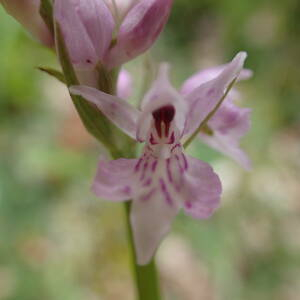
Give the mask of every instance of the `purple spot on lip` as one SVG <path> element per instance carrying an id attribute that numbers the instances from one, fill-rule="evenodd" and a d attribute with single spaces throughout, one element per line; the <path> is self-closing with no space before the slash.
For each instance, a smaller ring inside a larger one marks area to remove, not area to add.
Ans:
<path id="1" fill-rule="evenodd" d="M 152 172 L 155 172 L 158 162 L 156 159 L 152 164 L 152 169 L 151 167 Z"/>
<path id="2" fill-rule="evenodd" d="M 177 144 L 176 145 L 172 147 L 171 152 L 173 152 L 177 147 L 181 147 L 181 145 L 179 143 Z"/>
<path id="3" fill-rule="evenodd" d="M 142 158 L 140 158 L 137 163 L 135 167 L 135 172 L 138 172 L 141 164 L 142 162 Z"/>
<path id="4" fill-rule="evenodd" d="M 171 196 L 168 191 L 165 183 L 163 179 L 161 177 L 159 181 L 161 186 L 161 191 L 163 192 L 165 199 L 166 203 L 171 206 L 173 205 L 173 201 Z"/>
<path id="5" fill-rule="evenodd" d="M 184 163 L 184 169 L 187 170 L 188 168 L 188 163 L 186 158 L 184 154 L 182 152 L 182 156 Z"/>
<path id="6" fill-rule="evenodd" d="M 175 155 L 176 160 L 181 174 L 182 173 L 184 172 L 184 170 L 181 165 L 180 163 L 180 159 L 178 155 Z"/>
<path id="7" fill-rule="evenodd" d="M 175 141 L 175 136 L 174 131 L 173 131 L 170 138 L 168 142 L 168 144 L 173 144 Z"/>
<path id="8" fill-rule="evenodd" d="M 143 166 L 143 169 L 142 174 L 140 178 L 140 180 L 144 180 L 144 179 L 146 175 L 147 169 L 149 164 L 148 161 L 149 157 L 147 157 L 145 162 Z"/>
<path id="9" fill-rule="evenodd" d="M 170 166 L 170 162 L 171 162 L 169 157 L 166 161 L 166 165 L 168 178 L 171 183 L 173 182 L 171 171 Z"/>
<path id="10" fill-rule="evenodd" d="M 154 189 L 150 190 L 150 192 L 148 192 L 145 196 L 144 194 L 141 198 L 142 201 L 146 201 L 150 200 L 153 195 L 156 191 L 156 188 L 152 188 Z"/>
<path id="11" fill-rule="evenodd" d="M 185 202 L 185 206 L 187 209 L 191 209 L 192 207 L 192 205 L 191 201 L 187 201 Z"/>
<path id="12" fill-rule="evenodd" d="M 143 186 L 147 186 L 151 185 L 152 182 L 152 178 L 148 178 L 150 179 L 147 179 L 143 185 Z"/>
<path id="13" fill-rule="evenodd" d="M 129 186 L 125 186 L 123 190 L 123 192 L 127 195 L 129 195 L 131 192 L 131 188 Z"/>

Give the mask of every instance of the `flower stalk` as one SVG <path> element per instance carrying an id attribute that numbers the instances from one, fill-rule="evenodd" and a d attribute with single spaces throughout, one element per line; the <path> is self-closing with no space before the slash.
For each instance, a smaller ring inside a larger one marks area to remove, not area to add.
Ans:
<path id="1" fill-rule="evenodd" d="M 131 254 L 131 260 L 133 268 L 133 273 L 136 286 L 137 299 L 142 300 L 159 300 L 161 299 L 159 283 L 158 276 L 154 259 L 148 264 L 143 266 L 136 264 L 136 253 L 133 240 L 133 235 L 131 226 L 130 221 L 130 216 L 131 202 L 128 201 L 124 203 L 127 233 L 128 235 L 129 246 Z"/>

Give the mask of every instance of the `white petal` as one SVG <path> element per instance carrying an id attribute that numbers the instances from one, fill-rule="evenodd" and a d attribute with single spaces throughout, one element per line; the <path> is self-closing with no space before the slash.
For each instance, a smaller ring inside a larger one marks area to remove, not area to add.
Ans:
<path id="1" fill-rule="evenodd" d="M 166 203 L 164 196 L 158 189 L 150 199 L 144 200 L 140 198 L 133 200 L 131 210 L 131 222 L 137 256 L 137 261 L 141 266 L 149 263 L 159 245 L 163 238 L 170 230 L 172 222 L 179 210 L 179 205 L 178 207 L 174 201 L 173 205 Z"/>

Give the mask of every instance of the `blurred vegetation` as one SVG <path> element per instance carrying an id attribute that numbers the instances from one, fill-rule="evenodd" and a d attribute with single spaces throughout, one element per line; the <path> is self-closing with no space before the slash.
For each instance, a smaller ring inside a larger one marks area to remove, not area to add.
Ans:
<path id="1" fill-rule="evenodd" d="M 246 50 L 249 56 L 245 66 L 254 71 L 254 78 L 240 85 L 242 105 L 253 108 L 253 129 L 244 140 L 244 145 L 254 162 L 253 172 L 247 173 L 227 158 L 196 142 L 191 150 L 193 155 L 210 162 L 221 175 L 224 187 L 223 205 L 210 220 L 199 222 L 181 215 L 176 220 L 173 231 L 165 241 L 157 255 L 166 299 L 207 300 L 298 300 L 300 292 L 300 204 L 299 199 L 300 161 L 300 84 L 300 2 L 296 0 L 254 1 L 175 0 L 172 15 L 165 31 L 152 53 L 154 60 L 169 60 L 172 64 L 172 78 L 177 85 L 199 68 L 220 64 L 230 60 L 237 51 Z M 15 21 L 5 14 L 1 6 L 0 11 L 0 266 L 0 300 L 60 300 L 133 299 L 133 288 L 131 280 L 122 210 L 119 205 L 98 201 L 89 190 L 101 147 L 84 131 L 62 84 L 36 70 L 37 66 L 56 66 L 54 54 L 32 40 Z M 128 65 L 132 71 L 138 72 L 141 59 Z"/>

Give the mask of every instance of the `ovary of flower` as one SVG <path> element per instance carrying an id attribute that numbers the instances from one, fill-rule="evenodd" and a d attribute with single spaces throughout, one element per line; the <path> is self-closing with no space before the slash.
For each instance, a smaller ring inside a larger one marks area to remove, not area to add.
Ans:
<path id="1" fill-rule="evenodd" d="M 171 86 L 168 77 L 168 67 L 163 64 L 156 80 L 142 102 L 140 111 L 133 107 L 124 100 L 89 87 L 82 86 L 72 87 L 70 90 L 72 94 L 80 95 L 98 107 L 110 120 L 127 134 L 138 141 L 146 143 L 140 159 L 121 159 L 109 161 L 100 160 L 96 176 L 93 185 L 93 191 L 99 197 L 113 201 L 122 201 L 132 199 L 131 214 L 131 222 L 136 250 L 138 264 L 147 264 L 151 259 L 160 242 L 170 229 L 172 221 L 182 207 L 187 215 L 200 219 L 210 217 L 219 205 L 222 187 L 219 178 L 208 164 L 184 153 L 181 142 L 194 132 L 205 118 L 217 105 L 229 84 L 237 77 L 243 66 L 246 54 L 241 52 L 226 67 L 218 77 L 198 87 L 193 100 L 188 101 Z"/>

